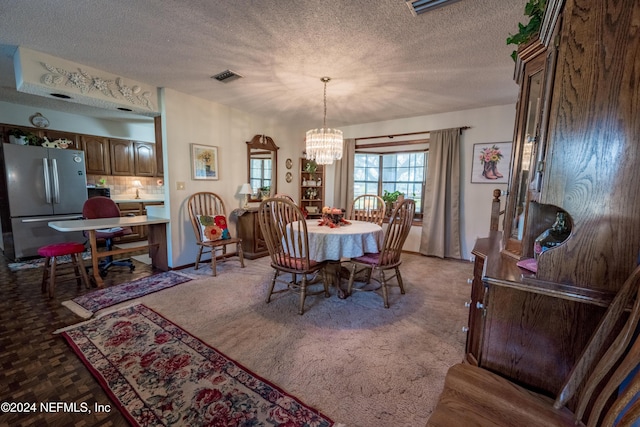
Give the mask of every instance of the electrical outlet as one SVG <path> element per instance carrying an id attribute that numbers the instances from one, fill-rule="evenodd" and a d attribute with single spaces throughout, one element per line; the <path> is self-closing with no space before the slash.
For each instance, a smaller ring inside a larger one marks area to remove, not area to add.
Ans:
<path id="1" fill-rule="evenodd" d="M 185 182 L 176 182 L 176 189 L 179 190 L 185 190 Z"/>

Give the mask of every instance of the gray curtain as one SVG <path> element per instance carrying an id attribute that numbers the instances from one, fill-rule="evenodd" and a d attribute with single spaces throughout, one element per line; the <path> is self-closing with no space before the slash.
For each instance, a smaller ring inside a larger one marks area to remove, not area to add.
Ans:
<path id="1" fill-rule="evenodd" d="M 428 167 L 423 224 L 419 251 L 421 254 L 443 258 L 461 258 L 460 221 L 459 209 L 460 201 L 460 128 L 430 131 Z"/>
<path id="2" fill-rule="evenodd" d="M 353 196 L 353 183 L 354 165 L 355 143 L 355 139 L 345 139 L 344 141 L 343 154 L 342 159 L 335 162 L 334 200 L 334 206 L 343 208 L 349 210 L 354 197 Z"/>

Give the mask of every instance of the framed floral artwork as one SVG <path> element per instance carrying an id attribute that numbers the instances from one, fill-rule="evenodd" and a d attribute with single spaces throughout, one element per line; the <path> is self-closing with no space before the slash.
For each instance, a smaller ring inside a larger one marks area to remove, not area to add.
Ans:
<path id="1" fill-rule="evenodd" d="M 197 144 L 191 144 L 192 180 L 219 180 L 218 157 L 217 147 Z"/>
<path id="2" fill-rule="evenodd" d="M 474 144 L 473 149 L 471 180 L 472 183 L 508 183 L 510 168 L 512 142 L 503 142 L 501 143 L 482 143 Z"/>

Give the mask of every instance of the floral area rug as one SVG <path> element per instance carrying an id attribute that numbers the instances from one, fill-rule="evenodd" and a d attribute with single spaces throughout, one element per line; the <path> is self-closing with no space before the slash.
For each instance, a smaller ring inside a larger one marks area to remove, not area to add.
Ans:
<path id="1" fill-rule="evenodd" d="M 37 258 L 35 259 L 29 260 L 21 262 L 9 263 L 8 268 L 13 272 L 22 270 L 38 268 L 44 268 L 45 258 Z M 57 260 L 57 264 L 63 263 L 67 263 L 71 262 L 71 255 L 65 255 L 63 256 L 59 256 Z M 88 251 L 82 253 L 83 260 L 91 260 L 91 253 Z"/>
<path id="2" fill-rule="evenodd" d="M 92 320 L 59 331 L 106 391 L 122 413 L 133 425 L 248 426 L 324 427 L 334 425 L 333 421 L 206 344 L 144 305 L 136 305 L 109 313 L 105 313 Z"/>
<path id="3" fill-rule="evenodd" d="M 170 271 L 161 273 L 129 282 L 97 290 L 61 303 L 82 318 L 89 318 L 98 311 L 122 302 L 130 300 L 155 292 L 193 280 L 185 275 Z"/>

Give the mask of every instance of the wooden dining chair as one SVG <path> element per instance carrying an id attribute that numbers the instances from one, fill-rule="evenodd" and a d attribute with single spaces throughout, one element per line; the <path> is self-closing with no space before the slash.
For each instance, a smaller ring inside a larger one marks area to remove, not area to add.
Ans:
<path id="1" fill-rule="evenodd" d="M 277 193 L 272 197 L 277 198 L 284 198 L 294 203 L 295 203 L 295 201 L 292 196 L 291 196 L 287 194 L 281 193 Z"/>
<path id="2" fill-rule="evenodd" d="M 309 247 L 307 225 L 303 214 L 299 207 L 287 199 L 274 197 L 262 201 L 258 209 L 259 222 L 271 259 L 271 266 L 274 270 L 274 275 L 269 287 L 266 302 L 270 303 L 273 293 L 292 292 L 299 294 L 299 305 L 298 314 L 303 315 L 306 296 L 324 293 L 325 297 L 330 297 L 327 279 L 324 268 L 328 262 L 317 262 L 309 258 Z M 309 281 L 308 275 L 312 274 L 321 274 L 322 278 L 323 290 L 308 292 Z M 292 280 L 283 280 L 278 278 L 281 273 L 290 273 Z M 275 290 L 276 282 L 284 284 L 284 288 Z"/>
<path id="3" fill-rule="evenodd" d="M 535 393 L 483 368 L 465 363 L 456 364 L 447 371 L 444 387 L 436 407 L 428 421 L 427 426 L 534 426 L 614 426 L 630 426 L 640 419 L 640 342 L 638 338 L 638 324 L 640 317 L 640 266 L 633 271 L 609 306 L 585 349 L 565 381 L 555 400 Z M 576 396 L 572 411 L 564 406 Z M 619 391 L 621 383 L 626 380 L 628 384 L 623 391 Z M 633 304 L 631 311 L 626 311 Z"/>
<path id="4" fill-rule="evenodd" d="M 355 198 L 352 204 L 350 212 L 349 219 L 354 220 L 370 222 L 375 223 L 381 226 L 385 217 L 386 207 L 384 200 L 380 196 L 369 194 L 361 195 Z"/>
<path id="5" fill-rule="evenodd" d="M 227 255 L 227 245 L 236 245 L 236 254 L 239 258 L 240 263 L 242 268 L 245 268 L 242 247 L 242 238 L 232 238 L 229 233 L 227 226 L 227 219 L 225 206 L 223 201 L 217 194 L 210 192 L 198 192 L 189 197 L 187 203 L 191 224 L 192 224 L 198 247 L 198 252 L 195 264 L 195 269 L 197 270 L 203 254 L 211 253 L 212 276 L 217 276 L 216 261 L 216 250 L 221 250 L 223 260 Z"/>
<path id="6" fill-rule="evenodd" d="M 393 211 L 387 228 L 385 232 L 382 246 L 379 253 L 367 253 L 360 257 L 350 259 L 351 267 L 347 291 L 348 296 L 353 290 L 362 291 L 375 291 L 381 287 L 385 308 L 389 308 L 388 295 L 389 281 L 395 277 L 402 295 L 405 292 L 400 271 L 402 248 L 410 230 L 415 212 L 415 202 L 411 199 L 405 199 Z M 353 287 L 356 275 L 362 271 L 366 272 L 365 286 L 358 288 Z M 372 279 L 380 283 L 379 287 L 371 289 L 368 285 Z M 392 277 L 385 277 L 385 271 L 394 269 L 395 273 Z M 375 270 L 379 273 L 379 278 L 372 277 Z"/>

